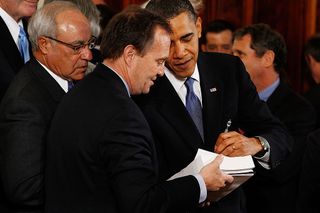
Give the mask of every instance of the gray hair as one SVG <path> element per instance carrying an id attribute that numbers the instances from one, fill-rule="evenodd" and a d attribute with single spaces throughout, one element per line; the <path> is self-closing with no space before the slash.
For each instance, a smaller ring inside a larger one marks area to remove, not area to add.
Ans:
<path id="1" fill-rule="evenodd" d="M 56 32 L 57 28 L 56 17 L 61 13 L 68 10 L 75 10 L 81 12 L 78 7 L 74 4 L 70 2 L 62 1 L 56 1 L 46 5 L 40 9 L 32 16 L 28 25 L 28 29 L 29 39 L 31 43 L 33 51 L 38 49 L 38 41 L 37 41 L 40 36 L 45 36 L 56 37 Z"/>
<path id="2" fill-rule="evenodd" d="M 100 19 L 100 13 L 96 6 L 93 2 L 92 0 L 61 0 L 71 2 L 78 6 L 78 7 L 82 13 L 86 16 L 90 23 L 91 31 L 93 36 L 98 37 L 100 33 L 100 27 L 99 23 Z M 55 1 L 57 0 L 44 0 L 44 5 L 51 2 Z"/>

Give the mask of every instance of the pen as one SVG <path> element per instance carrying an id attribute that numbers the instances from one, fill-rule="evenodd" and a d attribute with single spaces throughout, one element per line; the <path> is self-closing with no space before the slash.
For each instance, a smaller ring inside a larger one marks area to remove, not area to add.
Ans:
<path id="1" fill-rule="evenodd" d="M 230 118 L 227 122 L 226 127 L 224 131 L 225 133 L 229 131 L 228 130 L 232 123 L 231 119 Z"/>

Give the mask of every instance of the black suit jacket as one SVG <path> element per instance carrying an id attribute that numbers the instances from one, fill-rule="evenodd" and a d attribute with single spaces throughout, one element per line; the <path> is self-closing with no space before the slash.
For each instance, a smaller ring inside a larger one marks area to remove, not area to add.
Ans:
<path id="1" fill-rule="evenodd" d="M 63 213 L 75 212 L 79 213 L 84 212 L 91 213 L 106 212 L 110 213 L 119 212 L 141 213 L 146 212 L 151 213 L 183 210 L 198 204 L 200 190 L 197 180 L 192 176 L 158 184 L 157 158 L 150 129 L 141 111 L 129 96 L 125 86 L 119 76 L 104 65 L 99 64 L 93 72 L 75 86 L 75 88 L 64 97 L 55 114 L 48 137 L 46 184 L 46 212 Z"/>
<path id="2" fill-rule="evenodd" d="M 319 171 L 320 163 L 320 129 L 317 130 L 310 134 L 308 138 L 307 147 L 305 151 L 304 158 L 302 164 L 301 178 L 300 183 L 298 200 L 297 204 L 298 204 L 297 212 L 300 213 L 308 212 L 309 213 L 316 213 L 320 212 L 319 199 L 318 199 L 320 187 L 320 182 L 319 184 L 320 176 L 320 169 Z"/>
<path id="3" fill-rule="evenodd" d="M 232 119 L 232 126 L 228 130 L 237 130 L 240 128 L 249 137 L 255 136 L 259 135 L 267 139 L 271 147 L 271 166 L 276 167 L 290 150 L 290 141 L 289 137 L 278 120 L 271 115 L 266 104 L 260 101 L 255 88 L 243 66 L 240 60 L 236 57 L 224 54 L 204 53 L 199 53 L 198 65 L 202 96 L 203 111 L 204 143 L 185 107 L 170 82 L 165 76 L 157 80 L 149 95 L 141 96 L 136 98 L 137 102 L 144 113 L 150 125 L 154 135 L 160 160 L 160 173 L 162 178 L 166 179 L 186 166 L 193 160 L 198 148 L 203 148 L 212 152 L 219 134 L 225 130 L 228 119 Z M 214 204 L 210 211 L 221 212 L 245 212 L 244 200 L 241 196 L 241 191 L 237 190 L 220 201 Z M 256 164 L 258 168 L 261 164 Z"/>
<path id="4" fill-rule="evenodd" d="M 43 212 L 44 169 L 45 139 L 52 116 L 59 101 L 65 93 L 59 85 L 35 59 L 33 59 L 25 65 L 13 81 L 6 93 L 2 101 L 0 108 L 0 154 L 1 184 L 4 188 L 8 204 L 10 208 L 10 212 Z"/>
<path id="5" fill-rule="evenodd" d="M 316 85 L 315 85 L 311 88 L 304 94 L 304 96 L 307 100 L 311 102 L 311 103 L 314 107 L 317 113 L 317 122 L 316 127 L 317 129 L 320 128 L 320 85 L 318 84 Z"/>
<path id="6" fill-rule="evenodd" d="M 0 16 L 0 42 L 0 56 L 0 101 L 3 96 L 9 85 L 13 79 L 15 75 L 20 69 L 23 65 L 24 63 L 18 48 L 14 40 L 11 35 L 9 30 L 3 19 Z M 26 28 L 25 26 L 25 31 L 27 32 Z M 30 56 L 32 55 L 30 50 Z"/>
<path id="7" fill-rule="evenodd" d="M 259 212 L 264 213 L 275 212 L 273 213 L 291 212 L 295 212 L 295 205 L 298 195 L 299 178 L 304 151 L 307 143 L 306 142 L 307 135 L 314 129 L 316 121 L 316 114 L 312 105 L 304 98 L 293 91 L 288 85 L 281 81 L 279 85 L 269 98 L 267 102 L 271 112 L 283 122 L 294 139 L 293 151 L 283 163 L 263 177 L 258 175 L 250 180 L 247 185 L 246 190 L 248 205 L 248 212 Z M 268 202 L 268 206 L 264 204 Z"/>

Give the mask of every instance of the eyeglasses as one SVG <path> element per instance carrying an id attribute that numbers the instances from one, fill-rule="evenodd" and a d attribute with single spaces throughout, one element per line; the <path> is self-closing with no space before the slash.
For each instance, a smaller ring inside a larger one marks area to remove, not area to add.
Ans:
<path id="1" fill-rule="evenodd" d="M 96 45 L 96 39 L 98 39 L 94 36 L 91 37 L 87 42 L 81 41 L 74 42 L 79 44 L 73 44 L 64 42 L 60 40 L 53 38 L 49 36 L 43 36 L 45 37 L 52 40 L 64 45 L 72 49 L 74 49 L 73 50 L 75 54 L 79 54 L 87 45 L 90 50 L 93 49 Z"/>

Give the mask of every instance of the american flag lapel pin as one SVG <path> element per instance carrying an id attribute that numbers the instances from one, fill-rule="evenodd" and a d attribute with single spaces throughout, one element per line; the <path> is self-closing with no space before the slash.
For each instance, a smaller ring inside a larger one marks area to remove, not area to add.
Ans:
<path id="1" fill-rule="evenodd" d="M 217 91 L 216 87 L 213 87 L 212 89 L 211 87 L 209 91 L 212 93 Z"/>

